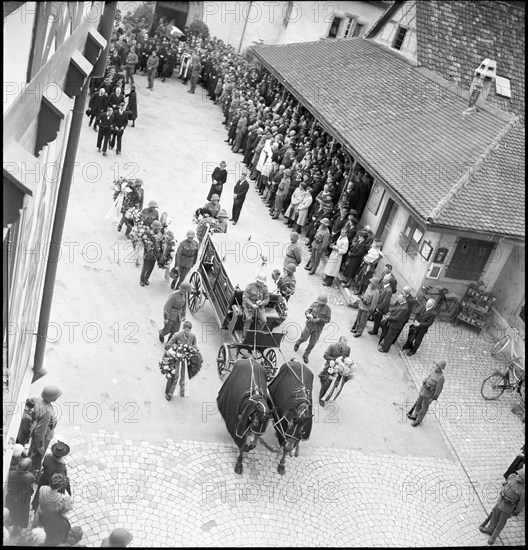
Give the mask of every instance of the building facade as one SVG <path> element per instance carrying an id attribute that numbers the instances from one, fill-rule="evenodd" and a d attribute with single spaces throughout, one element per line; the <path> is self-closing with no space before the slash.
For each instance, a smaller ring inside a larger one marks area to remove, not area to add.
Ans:
<path id="1" fill-rule="evenodd" d="M 83 116 L 89 76 L 103 75 L 115 11 L 116 2 L 6 2 L 4 6 L 4 36 L 9 48 L 4 48 L 4 153 L 3 176 L 4 209 L 3 230 L 3 303 L 3 318 L 4 480 L 9 466 L 12 447 L 15 442 L 25 401 L 29 394 L 31 383 L 45 374 L 41 361 L 36 361 L 36 349 L 42 351 L 48 325 L 39 325 L 39 320 L 49 318 L 54 280 L 54 269 L 61 252 L 61 238 L 81 121 Z"/>
<path id="2" fill-rule="evenodd" d="M 344 39 L 364 36 L 373 24 L 392 2 L 370 1 L 306 2 L 279 1 L 274 2 L 205 2 L 203 4 L 203 21 L 208 25 L 211 35 L 221 39 L 241 52 L 247 47 L 256 44 L 283 44 L 313 41 L 324 39 Z"/>

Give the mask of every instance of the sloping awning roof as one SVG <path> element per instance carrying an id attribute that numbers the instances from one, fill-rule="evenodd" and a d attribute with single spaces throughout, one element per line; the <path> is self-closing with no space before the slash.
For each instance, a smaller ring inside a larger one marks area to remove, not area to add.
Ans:
<path id="1" fill-rule="evenodd" d="M 445 199 L 453 188 L 488 152 L 490 146 L 507 126 L 507 117 L 482 110 L 467 116 L 462 115 L 468 103 L 455 89 L 447 89 L 431 80 L 398 56 L 370 41 L 361 39 L 312 42 L 274 46 L 257 46 L 252 49 L 253 54 L 296 97 L 354 154 L 364 160 L 375 174 L 391 188 L 424 220 L 430 219 L 440 205 L 443 213 L 448 208 Z M 519 223 L 511 224 L 512 212 L 517 206 L 513 204 L 497 210 L 495 222 L 489 223 L 486 230 L 492 233 L 519 236 Z M 485 188 L 470 185 L 463 187 L 468 201 L 490 196 Z M 466 220 L 466 230 L 481 231 L 475 216 Z M 519 190 L 522 195 L 524 202 L 524 188 Z M 504 186 L 509 184 L 505 177 Z"/>

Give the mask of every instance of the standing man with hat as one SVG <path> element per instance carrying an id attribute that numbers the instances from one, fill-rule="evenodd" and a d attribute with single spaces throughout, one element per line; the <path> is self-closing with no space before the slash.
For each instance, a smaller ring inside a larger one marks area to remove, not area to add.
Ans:
<path id="1" fill-rule="evenodd" d="M 173 278 L 171 285 L 171 289 L 178 289 L 197 260 L 199 246 L 197 241 L 195 239 L 196 235 L 194 229 L 189 229 L 186 235 L 186 239 L 179 244 L 175 257 L 174 268 L 177 272 L 177 276 Z"/>
<path id="2" fill-rule="evenodd" d="M 179 290 L 171 294 L 165 304 L 163 313 L 164 327 L 159 332 L 159 339 L 161 343 L 164 343 L 164 339 L 167 334 L 171 337 L 180 330 L 181 322 L 185 320 L 186 312 L 187 293 L 192 290 L 190 283 L 184 281 L 180 285 Z"/>
<path id="3" fill-rule="evenodd" d="M 286 248 L 284 256 L 284 266 L 288 265 L 293 263 L 295 266 L 299 266 L 302 260 L 302 250 L 300 244 L 298 243 L 299 235 L 297 232 L 292 232 L 290 235 L 290 244 Z"/>
<path id="4" fill-rule="evenodd" d="M 405 292 L 401 292 L 399 295 L 395 306 L 391 312 L 384 316 L 381 324 L 382 330 L 378 344 L 378 351 L 380 352 L 387 353 L 392 345 L 397 339 L 399 334 L 406 323 L 410 314 L 412 308 L 412 304 L 409 301 Z M 410 287 L 404 287 L 409 288 L 410 293 Z"/>
<path id="5" fill-rule="evenodd" d="M 142 270 L 140 276 L 140 285 L 142 286 L 149 285 L 149 278 L 155 266 L 156 262 L 160 257 L 162 253 L 162 235 L 161 231 L 163 227 L 160 221 L 154 220 L 151 225 L 153 236 L 152 241 L 151 239 L 152 246 L 144 246 L 144 253 Z"/>
<path id="6" fill-rule="evenodd" d="M 412 425 L 414 427 L 418 426 L 423 420 L 432 402 L 437 400 L 443 389 L 445 378 L 443 372 L 446 366 L 446 362 L 443 360 L 434 363 L 434 367 L 429 375 L 424 379 L 419 392 L 419 397 L 407 415 L 409 419 L 413 420 Z"/>
<path id="7" fill-rule="evenodd" d="M 296 280 L 294 274 L 296 270 L 296 266 L 292 263 L 285 266 L 283 275 L 278 278 L 277 283 L 277 288 L 281 295 L 285 298 L 286 302 L 288 302 L 291 296 L 294 294 L 296 286 Z"/>
<path id="8" fill-rule="evenodd" d="M 36 511 L 39 504 L 39 491 L 42 486 L 49 486 L 53 475 L 57 473 L 63 474 L 67 479 L 67 467 L 63 459 L 70 451 L 70 447 L 64 443 L 59 441 L 51 446 L 51 454 L 46 454 L 43 461 L 41 473 L 32 503 L 33 510 Z M 62 494 L 66 490 L 71 497 L 71 488 L 68 480 L 62 492 Z"/>
<path id="9" fill-rule="evenodd" d="M 150 227 L 154 220 L 159 220 L 158 205 L 157 201 L 151 200 L 148 204 L 147 208 L 143 209 L 141 213 L 142 220 L 144 224 Z"/>
<path id="10" fill-rule="evenodd" d="M 209 192 L 207 196 L 207 200 L 210 201 L 213 194 L 217 194 L 220 199 L 223 189 L 223 187 L 227 180 L 226 162 L 222 160 L 218 166 L 214 168 L 212 175 L 212 183 Z"/>
<path id="11" fill-rule="evenodd" d="M 117 528 L 112 531 L 110 535 L 102 541 L 101 547 L 126 547 L 133 539 L 133 535 L 127 530 L 123 528 Z"/>
<path id="12" fill-rule="evenodd" d="M 319 339 L 325 324 L 331 321 L 331 308 L 327 305 L 328 299 L 325 294 L 321 294 L 310 306 L 305 312 L 306 322 L 305 326 L 299 338 L 295 343 L 294 347 L 294 351 L 298 351 L 300 344 L 309 339 L 309 343 L 303 355 L 303 361 L 308 364 L 308 358 L 313 348 Z"/>
<path id="13" fill-rule="evenodd" d="M 40 398 L 35 399 L 35 406 L 33 412 L 33 420 L 30 431 L 31 441 L 29 451 L 29 457 L 32 462 L 32 468 L 34 472 L 40 471 L 41 464 L 49 444 L 54 436 L 54 432 L 57 422 L 57 417 L 52 405 L 62 394 L 62 390 L 57 387 L 52 385 L 47 385 L 43 390 Z"/>
<path id="14" fill-rule="evenodd" d="M 488 517 L 479 527 L 480 532 L 489 535 L 488 545 L 493 545 L 509 519 L 513 516 L 517 517 L 524 507 L 525 501 L 525 467 L 523 466 L 520 470 L 511 474 L 503 484 L 503 489 L 501 490 L 499 500 Z"/>
<path id="15" fill-rule="evenodd" d="M 255 315 L 256 317 L 257 330 L 263 330 L 267 320 L 265 313 L 265 307 L 269 302 L 269 292 L 266 283 L 267 279 L 265 273 L 262 272 L 257 275 L 255 282 L 247 285 L 243 293 L 243 298 L 242 302 L 244 315 L 244 322 L 243 331 L 245 335 L 250 326 Z"/>
<path id="16" fill-rule="evenodd" d="M 383 317 L 388 313 L 390 306 L 390 302 L 393 294 L 393 290 L 391 284 L 391 274 L 386 274 L 382 277 L 380 277 L 381 283 L 378 302 L 371 316 L 372 316 L 374 322 L 372 330 L 368 331 L 368 334 L 373 335 L 377 335 Z M 371 282 L 375 279 L 373 278 Z"/>
<path id="17" fill-rule="evenodd" d="M 351 329 L 351 331 L 356 338 L 361 336 L 366 326 L 369 317 L 375 310 L 379 302 L 380 292 L 380 278 L 375 277 L 370 280 L 369 285 L 363 296 L 358 300 L 358 314 L 354 325 Z"/>
<path id="18" fill-rule="evenodd" d="M 249 188 L 249 183 L 247 179 L 247 168 L 241 168 L 241 176 L 235 185 L 233 193 L 234 193 L 234 197 L 232 209 L 232 216 L 229 220 L 233 222 L 233 225 L 236 225 L 239 219 L 242 207 L 245 201 Z"/>

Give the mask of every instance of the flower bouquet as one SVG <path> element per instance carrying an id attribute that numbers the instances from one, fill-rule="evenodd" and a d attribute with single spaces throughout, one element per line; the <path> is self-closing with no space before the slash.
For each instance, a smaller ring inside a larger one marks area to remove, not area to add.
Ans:
<path id="1" fill-rule="evenodd" d="M 184 381 L 183 386 L 180 383 L 181 392 L 181 396 L 187 396 L 187 385 L 186 383 L 187 375 L 190 380 L 200 371 L 203 363 L 203 358 L 200 352 L 195 346 L 187 344 L 173 344 L 165 352 L 159 363 L 160 370 L 163 376 L 169 379 L 173 378 L 179 372 L 179 379 Z M 186 366 L 188 368 L 181 368 Z"/>
<path id="2" fill-rule="evenodd" d="M 323 388 L 327 386 L 327 391 L 321 399 L 324 401 L 332 401 L 336 399 L 340 393 L 345 383 L 353 378 L 357 368 L 357 364 L 349 357 L 345 358 L 339 357 L 326 363 L 323 369 L 318 375 Z"/>
<path id="3" fill-rule="evenodd" d="M 222 232 L 222 228 L 219 223 L 217 219 L 210 217 L 205 217 L 200 220 L 197 224 L 196 234 L 200 243 L 202 241 L 208 226 L 209 228 L 209 233 L 218 233 Z"/>
<path id="4" fill-rule="evenodd" d="M 113 205 L 105 217 L 107 219 L 111 218 L 114 215 L 119 215 L 119 213 L 126 213 L 127 210 L 135 206 L 139 206 L 140 202 L 140 198 L 135 185 L 137 179 L 128 179 L 121 177 L 113 182 Z"/>

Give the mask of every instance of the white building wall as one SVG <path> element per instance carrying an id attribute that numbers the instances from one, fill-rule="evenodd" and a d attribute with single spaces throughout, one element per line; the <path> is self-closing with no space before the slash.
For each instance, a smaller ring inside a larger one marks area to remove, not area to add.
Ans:
<path id="1" fill-rule="evenodd" d="M 203 21 L 208 25 L 211 35 L 221 39 L 232 45 L 238 50 L 259 42 L 272 45 L 277 44 L 316 41 L 326 37 L 335 16 L 355 16 L 358 22 L 366 25 L 363 34 L 367 31 L 385 10 L 384 6 L 374 3 L 361 1 L 335 2 L 293 2 L 289 21 L 285 27 L 284 20 L 288 13 L 289 2 L 285 1 L 275 2 L 204 2 Z M 345 30 L 344 18 L 339 30 L 338 38 L 342 37 Z"/>

